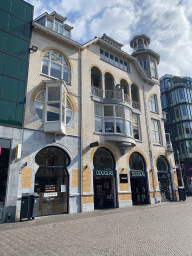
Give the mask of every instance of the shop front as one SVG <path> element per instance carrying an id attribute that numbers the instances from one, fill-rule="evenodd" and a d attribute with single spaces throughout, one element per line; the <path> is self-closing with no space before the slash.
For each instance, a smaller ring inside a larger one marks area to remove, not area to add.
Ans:
<path id="1" fill-rule="evenodd" d="M 145 163 L 143 158 L 139 153 L 135 152 L 131 154 L 129 162 L 130 166 L 130 176 L 132 195 L 132 199 L 133 205 L 144 204 L 150 203 L 149 202 L 148 189 L 147 174 L 145 170 Z"/>
<path id="2" fill-rule="evenodd" d="M 170 175 L 169 168 L 167 161 L 164 156 L 159 156 L 157 160 L 157 166 L 158 176 L 158 180 L 161 197 L 161 201 L 164 202 L 168 200 L 172 199 L 172 192 L 171 179 Z"/>
<path id="3" fill-rule="evenodd" d="M 69 158 L 65 152 L 61 149 L 57 147 L 45 147 L 36 155 L 35 160 L 39 167 L 35 176 L 35 186 L 34 191 L 39 194 L 39 216 L 64 213 L 68 213 L 68 195 L 69 177 L 67 167 L 69 164 Z"/>
<path id="4" fill-rule="evenodd" d="M 112 208 L 117 207 L 116 176 L 116 172 L 114 164 L 114 160 L 112 154 L 105 148 L 99 148 L 95 153 L 93 160 L 94 168 L 93 172 L 94 186 L 94 207 L 95 209 L 99 209 Z"/>

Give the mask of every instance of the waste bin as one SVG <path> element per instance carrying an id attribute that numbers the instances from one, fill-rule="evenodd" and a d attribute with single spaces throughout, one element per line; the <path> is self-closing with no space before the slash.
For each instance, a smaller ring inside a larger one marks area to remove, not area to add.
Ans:
<path id="1" fill-rule="evenodd" d="M 33 208 L 32 219 L 35 219 L 33 218 L 38 216 L 39 204 L 39 195 L 36 193 L 32 194 L 34 195 L 34 204 Z"/>
<path id="2" fill-rule="evenodd" d="M 20 221 L 24 218 L 27 218 L 29 220 L 31 218 L 32 218 L 33 209 L 34 201 L 34 196 L 33 194 L 25 193 L 23 195 L 22 193 L 21 204 Z"/>
<path id="3" fill-rule="evenodd" d="M 179 196 L 179 200 L 181 200 L 185 201 L 186 199 L 186 191 L 184 187 L 178 187 Z"/>

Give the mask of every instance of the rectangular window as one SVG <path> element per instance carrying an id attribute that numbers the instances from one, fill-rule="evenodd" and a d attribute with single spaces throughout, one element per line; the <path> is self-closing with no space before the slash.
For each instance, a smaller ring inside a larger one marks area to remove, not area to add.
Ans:
<path id="1" fill-rule="evenodd" d="M 183 100 L 184 98 L 183 90 L 181 89 L 178 90 L 180 100 Z"/>
<path id="2" fill-rule="evenodd" d="M 105 119 L 105 132 L 108 133 L 114 133 L 114 120 L 112 119 Z"/>
<path id="3" fill-rule="evenodd" d="M 190 124 L 187 122 L 185 122 L 184 125 L 185 134 L 187 135 L 190 134 Z"/>
<path id="4" fill-rule="evenodd" d="M 119 64 L 118 59 L 119 58 L 115 57 L 115 66 L 118 67 L 119 67 Z"/>
<path id="5" fill-rule="evenodd" d="M 179 118 L 179 113 L 178 108 L 175 108 L 176 119 L 177 118 Z"/>
<path id="6" fill-rule="evenodd" d="M 186 107 L 187 106 L 181 106 L 181 112 L 183 117 L 186 117 L 187 116 Z"/>
<path id="7" fill-rule="evenodd" d="M 124 121 L 121 119 L 116 119 L 116 132 L 119 133 L 124 133 Z"/>
<path id="8" fill-rule="evenodd" d="M 150 61 L 151 65 L 151 71 L 152 77 L 157 78 L 156 65 L 154 61 L 152 60 Z"/>
<path id="9" fill-rule="evenodd" d="M 113 106 L 104 106 L 104 116 L 113 116 Z"/>
<path id="10" fill-rule="evenodd" d="M 61 75 L 62 67 L 61 66 L 51 62 L 50 75 L 51 76 L 56 78 L 61 79 Z"/>
<path id="11" fill-rule="evenodd" d="M 105 54 L 105 61 L 109 62 L 109 55 L 106 51 Z"/>
<path id="12" fill-rule="evenodd" d="M 139 115 L 136 114 L 132 114 L 132 118 L 133 132 L 133 136 L 134 138 L 139 140 L 140 138 L 139 123 Z"/>
<path id="13" fill-rule="evenodd" d="M 120 68 L 123 69 L 123 62 L 124 61 L 120 60 Z"/>
<path id="14" fill-rule="evenodd" d="M 55 103 L 51 104 L 47 104 L 47 121 L 59 121 L 60 119 L 60 103 Z"/>
<path id="15" fill-rule="evenodd" d="M 102 106 L 99 104 L 95 104 L 95 115 L 101 117 L 102 117 Z"/>
<path id="16" fill-rule="evenodd" d="M 177 126 L 174 126 L 174 131 L 175 137 L 178 137 Z"/>
<path id="17" fill-rule="evenodd" d="M 95 115 L 95 131 L 98 132 L 102 132 L 102 118 L 96 117 Z"/>
<path id="18" fill-rule="evenodd" d="M 185 154 L 185 147 L 184 143 L 181 143 L 181 153 L 184 154 Z"/>
<path id="19" fill-rule="evenodd" d="M 128 71 L 128 67 L 127 62 L 124 62 L 124 71 Z"/>
<path id="20" fill-rule="evenodd" d="M 180 123 L 178 126 L 179 135 L 182 135 L 182 127 Z"/>
<path id="21" fill-rule="evenodd" d="M 43 59 L 42 68 L 42 73 L 46 75 L 48 75 L 48 62 L 44 60 Z"/>
<path id="22" fill-rule="evenodd" d="M 188 141 L 188 147 L 189 153 L 192 153 L 192 141 Z"/>
<path id="23" fill-rule="evenodd" d="M 61 25 L 59 25 L 59 29 L 58 32 L 63 35 L 63 26 Z"/>
<path id="24" fill-rule="evenodd" d="M 104 55 L 103 50 L 100 49 L 100 57 L 103 61 L 104 59 Z"/>
<path id="25" fill-rule="evenodd" d="M 152 132 L 153 142 L 157 144 L 161 144 L 161 140 L 160 137 L 161 139 L 160 132 L 160 124 L 158 120 L 151 119 L 152 121 Z"/>
<path id="26" fill-rule="evenodd" d="M 114 59 L 113 55 L 110 55 L 110 64 L 114 65 Z"/>
<path id="27" fill-rule="evenodd" d="M 147 60 L 145 59 L 141 59 L 140 61 L 139 59 L 140 65 L 141 65 L 143 69 L 148 69 Z"/>
<path id="28" fill-rule="evenodd" d="M 52 30 L 53 30 L 53 22 L 52 21 L 47 19 L 47 27 Z"/>

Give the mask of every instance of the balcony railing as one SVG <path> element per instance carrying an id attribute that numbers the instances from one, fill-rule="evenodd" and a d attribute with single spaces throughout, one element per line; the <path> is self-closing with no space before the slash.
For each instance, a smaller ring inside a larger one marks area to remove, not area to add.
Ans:
<path id="1" fill-rule="evenodd" d="M 96 96 L 100 98 L 112 99 L 129 103 L 130 105 L 131 103 L 131 101 L 129 95 L 125 94 L 123 91 L 107 90 L 104 91 L 95 87 L 91 86 L 91 91 L 92 95 Z M 140 110 L 140 103 L 136 102 L 133 102 L 132 100 L 132 107 L 136 109 Z"/>

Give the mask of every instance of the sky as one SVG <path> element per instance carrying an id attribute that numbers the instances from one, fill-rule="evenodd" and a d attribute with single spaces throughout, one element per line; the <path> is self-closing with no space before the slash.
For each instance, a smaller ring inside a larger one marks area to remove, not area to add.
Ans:
<path id="1" fill-rule="evenodd" d="M 150 37 L 151 42 L 149 48 L 160 54 L 160 63 L 158 67 L 159 77 L 168 74 L 179 76 L 185 76 L 192 77 L 192 0 L 67 0 L 25 0 L 34 6 L 34 19 L 45 12 L 51 13 L 53 11 L 67 18 L 66 23 L 74 27 L 72 31 L 72 39 L 82 44 L 92 39 L 96 36 L 101 37 L 104 33 L 115 40 L 123 44 L 122 50 L 130 54 L 133 52 L 129 44 L 130 40 L 136 35 L 145 34 Z"/>

